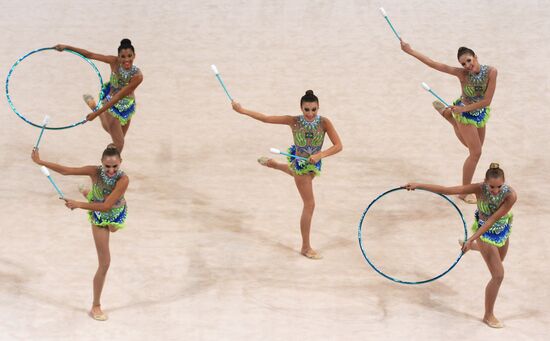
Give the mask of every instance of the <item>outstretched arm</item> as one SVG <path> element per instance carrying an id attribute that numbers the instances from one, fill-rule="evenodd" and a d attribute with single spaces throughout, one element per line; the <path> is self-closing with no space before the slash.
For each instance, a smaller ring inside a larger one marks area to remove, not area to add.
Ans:
<path id="1" fill-rule="evenodd" d="M 112 96 L 110 100 L 103 105 L 100 109 L 87 115 L 86 120 L 91 121 L 115 105 L 119 101 L 126 96 L 132 93 L 139 85 L 143 80 L 143 76 L 140 71 L 132 77 L 129 83 L 113 96 Z"/>
<path id="2" fill-rule="evenodd" d="M 464 185 L 458 186 L 448 187 L 437 185 L 429 184 L 413 183 L 409 183 L 402 187 L 408 190 L 422 189 L 430 191 L 437 193 L 449 195 L 470 194 L 479 193 L 480 189 L 480 184 L 474 184 Z"/>
<path id="3" fill-rule="evenodd" d="M 239 102 L 232 101 L 232 106 L 235 111 L 241 114 L 246 115 L 250 117 L 265 123 L 276 124 L 281 124 L 290 125 L 294 122 L 292 116 L 287 115 L 281 116 L 272 116 L 246 109 L 241 106 Z"/>
<path id="4" fill-rule="evenodd" d="M 414 57 L 423 63 L 432 68 L 438 71 L 453 75 L 459 77 L 462 75 L 463 70 L 460 68 L 454 67 L 435 61 L 419 52 L 412 49 L 408 43 L 401 41 L 401 49 L 406 53 Z"/>
<path id="5" fill-rule="evenodd" d="M 108 64 L 112 65 L 116 64 L 117 60 L 117 56 L 97 54 L 83 49 L 78 48 L 73 46 L 61 44 L 58 44 L 53 47 L 57 50 L 62 51 L 68 49 L 76 52 L 80 54 L 89 59 L 97 60 Z"/>
<path id="6" fill-rule="evenodd" d="M 106 212 L 112 209 L 114 205 L 124 194 L 127 189 L 129 184 L 129 180 L 128 176 L 122 176 L 117 182 L 113 191 L 112 192 L 103 203 L 95 203 L 81 202 L 69 199 L 65 199 L 67 207 L 71 209 L 79 208 L 87 210 L 94 211 Z"/>
<path id="7" fill-rule="evenodd" d="M 330 139 L 333 145 L 329 148 L 316 154 L 310 156 L 309 163 L 315 164 L 321 159 L 335 154 L 342 151 L 343 147 L 342 143 L 338 134 L 334 126 L 330 120 L 326 118 L 322 118 L 325 126 L 326 132 Z"/>
<path id="8" fill-rule="evenodd" d="M 51 170 L 63 175 L 79 175 L 88 176 L 92 177 L 96 172 L 97 168 L 95 166 L 73 167 L 68 167 L 64 166 L 54 163 L 46 161 L 40 159 L 39 153 L 37 149 L 33 149 L 31 156 L 32 160 L 37 164 L 41 166 L 44 166 Z"/>

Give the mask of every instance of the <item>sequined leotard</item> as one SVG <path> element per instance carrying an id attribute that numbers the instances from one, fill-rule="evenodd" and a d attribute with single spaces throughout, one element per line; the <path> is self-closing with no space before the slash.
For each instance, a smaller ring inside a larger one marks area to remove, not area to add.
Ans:
<path id="1" fill-rule="evenodd" d="M 118 92 L 124 87 L 128 85 L 132 77 L 140 72 L 139 68 L 133 66 L 128 70 L 124 69 L 120 64 L 116 72 L 112 72 L 109 81 L 103 85 L 100 95 L 100 101 L 102 106 L 107 102 Z M 108 108 L 109 113 L 120 121 L 121 125 L 126 125 L 135 112 L 136 105 L 134 95 L 129 95 L 122 98 L 109 109 Z"/>
<path id="2" fill-rule="evenodd" d="M 452 105 L 465 105 L 481 101 L 484 97 L 487 89 L 490 67 L 486 65 L 480 65 L 480 72 L 476 74 L 470 72 L 467 77 L 467 83 L 463 86 L 461 98 L 457 99 Z M 463 112 L 459 114 L 454 114 L 455 120 L 463 124 L 469 125 L 473 125 L 479 128 L 484 127 L 490 116 L 490 106 L 485 107 L 468 112 Z"/>
<path id="3" fill-rule="evenodd" d="M 127 215 L 127 207 L 125 199 L 123 195 L 108 212 L 90 211 L 88 213 L 90 222 L 94 225 L 102 227 L 114 226 L 118 229 L 123 228 Z M 93 203 L 102 203 L 111 194 L 115 187 L 118 180 L 126 174 L 120 170 L 113 177 L 109 177 L 106 175 L 102 166 L 98 166 L 97 171 L 97 179 L 87 196 L 88 202 Z"/>
<path id="4" fill-rule="evenodd" d="M 308 158 L 312 155 L 320 152 L 324 141 L 325 132 L 322 116 L 317 115 L 314 120 L 310 122 L 306 120 L 304 116 L 302 115 L 294 117 L 294 122 L 291 126 L 294 140 L 294 144 L 288 150 L 289 154 L 300 156 Z M 320 160 L 316 164 L 312 164 L 307 161 L 288 157 L 288 161 L 289 167 L 295 174 L 300 175 L 307 174 L 311 172 L 315 175 L 320 175 L 322 161 Z"/>
<path id="5" fill-rule="evenodd" d="M 477 203 L 477 209 L 475 213 L 475 221 L 472 227 L 474 233 L 483 225 L 488 218 L 498 210 L 508 195 L 512 193 L 511 187 L 504 185 L 502 186 L 500 192 L 496 195 L 492 195 L 487 184 L 483 183 L 481 186 L 482 194 Z M 512 211 L 508 213 L 495 222 L 480 238 L 484 242 L 500 247 L 504 245 L 511 232 L 513 217 Z"/>

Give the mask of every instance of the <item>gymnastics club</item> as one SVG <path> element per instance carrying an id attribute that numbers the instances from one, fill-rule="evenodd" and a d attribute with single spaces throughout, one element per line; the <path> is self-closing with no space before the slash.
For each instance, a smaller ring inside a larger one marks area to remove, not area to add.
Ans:
<path id="1" fill-rule="evenodd" d="M 278 149 L 274 148 L 270 148 L 270 152 L 274 154 L 279 154 L 293 158 L 306 161 L 310 161 L 308 159 L 304 157 L 298 156 L 283 152 Z"/>
<path id="2" fill-rule="evenodd" d="M 217 68 L 213 63 L 211 66 L 211 68 L 214 73 L 220 84 L 221 85 L 230 101 L 233 101 L 233 99 L 229 93 L 221 77 Z"/>
<path id="3" fill-rule="evenodd" d="M 51 177 L 50 174 L 49 170 L 45 166 L 41 166 L 41 172 L 47 177 L 54 187 L 60 196 L 60 199 L 64 199 L 64 195 L 55 183 Z"/>
<path id="4" fill-rule="evenodd" d="M 397 39 L 401 41 L 401 39 L 399 35 L 393 26 L 390 20 L 387 15 L 387 14 L 383 7 L 379 8 L 379 9 L 381 13 L 384 17 L 387 22 L 394 33 L 396 35 Z"/>
<path id="5" fill-rule="evenodd" d="M 429 92 L 444 104 L 445 104 L 446 107 L 450 107 L 450 105 L 433 91 L 425 82 L 422 82 L 422 87 Z"/>
<path id="6" fill-rule="evenodd" d="M 48 123 L 50 119 L 50 118 L 47 114 L 44 118 L 43 123 L 40 134 L 38 138 L 37 142 L 35 146 L 35 149 L 38 149 L 39 144 L 41 140 L 42 136 L 46 126 Z"/>

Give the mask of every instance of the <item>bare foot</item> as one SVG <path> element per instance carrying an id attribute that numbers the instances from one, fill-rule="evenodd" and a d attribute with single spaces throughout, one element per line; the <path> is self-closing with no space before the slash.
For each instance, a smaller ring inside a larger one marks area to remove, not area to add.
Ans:
<path id="1" fill-rule="evenodd" d="M 264 156 L 257 159 L 258 163 L 259 163 L 264 166 L 268 167 L 273 168 L 273 163 L 274 163 L 273 159 Z"/>
<path id="2" fill-rule="evenodd" d="M 86 199 L 90 190 L 86 188 L 85 187 L 84 185 L 80 184 L 78 187 L 79 192 L 80 192 Z"/>
<path id="3" fill-rule="evenodd" d="M 106 321 L 108 318 L 103 312 L 100 305 L 93 305 L 89 313 L 90 317 L 98 321 Z"/>
<path id="4" fill-rule="evenodd" d="M 88 94 L 84 94 L 83 97 L 83 99 L 90 109 L 95 110 L 96 106 L 96 103 L 92 96 Z"/>
<path id="5" fill-rule="evenodd" d="M 314 250 L 310 248 L 306 249 L 302 249 L 301 252 L 302 255 L 308 258 L 318 260 L 323 258 L 321 255 Z"/>
<path id="6" fill-rule="evenodd" d="M 435 109 L 446 119 L 449 120 L 452 118 L 452 114 L 449 112 L 445 112 L 446 107 L 445 106 L 442 102 L 438 101 L 434 101 L 432 104 Z"/>
<path id="7" fill-rule="evenodd" d="M 479 251 L 480 251 L 479 244 L 478 246 L 477 240 L 473 242 L 472 241 L 470 250 Z M 458 239 L 458 242 L 461 247 L 464 245 L 464 240 L 460 239 Z"/>
<path id="8" fill-rule="evenodd" d="M 494 328 L 503 328 L 504 326 L 493 314 L 492 316 L 486 317 L 483 318 L 483 322 L 487 324 L 489 327 Z"/>
<path id="9" fill-rule="evenodd" d="M 470 194 L 466 195 L 459 195 L 458 198 L 466 203 L 471 204 L 477 204 L 477 200 L 475 196 Z"/>

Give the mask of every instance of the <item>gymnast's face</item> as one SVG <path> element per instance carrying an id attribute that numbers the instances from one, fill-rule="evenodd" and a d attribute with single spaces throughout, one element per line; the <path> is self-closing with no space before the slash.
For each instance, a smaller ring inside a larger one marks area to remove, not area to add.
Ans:
<path id="1" fill-rule="evenodd" d="M 319 108 L 319 104 L 316 102 L 304 102 L 302 105 L 301 109 L 303 113 L 303 114 L 307 121 L 313 121 L 315 118 L 318 112 Z"/>
<path id="2" fill-rule="evenodd" d="M 489 190 L 492 195 L 496 195 L 499 194 L 504 184 L 504 179 L 501 177 L 497 177 L 499 178 L 492 178 L 486 179 L 486 182 L 489 187 Z"/>
<path id="3" fill-rule="evenodd" d="M 480 66 L 476 56 L 468 53 L 465 53 L 460 56 L 459 61 L 459 62 L 467 71 L 477 73 L 480 71 Z"/>
<path id="4" fill-rule="evenodd" d="M 120 51 L 118 56 L 119 62 L 123 67 L 123 68 L 128 70 L 132 67 L 134 59 L 135 59 L 135 53 L 129 48 L 125 48 L 127 49 L 123 49 Z"/>
<path id="5" fill-rule="evenodd" d="M 109 177 L 111 177 L 115 176 L 120 167 L 120 165 L 122 161 L 118 156 L 114 155 L 115 156 L 105 156 L 102 160 L 102 166 L 106 175 Z"/>

